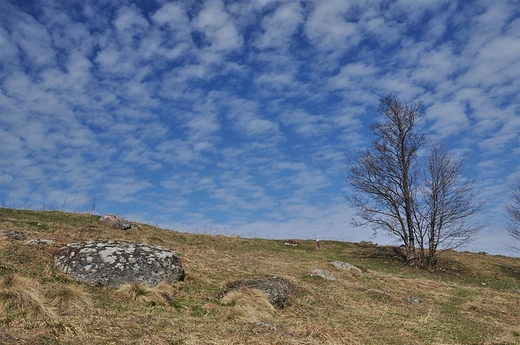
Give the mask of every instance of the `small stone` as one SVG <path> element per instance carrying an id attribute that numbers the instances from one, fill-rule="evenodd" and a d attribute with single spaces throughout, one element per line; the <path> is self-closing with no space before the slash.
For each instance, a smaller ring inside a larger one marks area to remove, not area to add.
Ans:
<path id="1" fill-rule="evenodd" d="M 332 263 L 336 268 L 344 270 L 352 270 L 357 271 L 361 273 L 364 272 L 360 268 L 348 263 L 344 262 L 334 261 L 336 262 L 332 262 Z"/>
<path id="2" fill-rule="evenodd" d="M 106 214 L 99 219 L 100 222 L 105 224 L 110 227 L 123 230 L 127 230 L 131 228 L 132 227 L 130 222 L 124 218 L 119 216 L 117 216 L 110 214 Z"/>
<path id="3" fill-rule="evenodd" d="M 313 276 L 319 276 L 323 278 L 328 280 L 333 281 L 337 280 L 330 271 L 318 269 L 316 269 L 312 271 L 310 275 Z"/>
<path id="4" fill-rule="evenodd" d="M 285 245 L 290 246 L 297 246 L 299 245 L 298 242 L 297 242 L 293 240 L 288 240 L 284 242 Z"/>
<path id="5" fill-rule="evenodd" d="M 373 293 L 381 295 L 388 297 L 392 296 L 388 293 L 382 290 L 376 289 L 375 289 L 372 288 L 367 290 L 368 293 Z"/>
<path id="6" fill-rule="evenodd" d="M 46 247 L 51 245 L 55 243 L 55 241 L 54 240 L 46 239 L 32 239 L 24 243 L 30 245 L 37 245 L 41 247 Z"/>
<path id="7" fill-rule="evenodd" d="M 408 301 L 409 301 L 410 304 L 418 304 L 420 303 L 420 299 L 416 297 L 412 297 L 414 296 L 410 297 Z"/>

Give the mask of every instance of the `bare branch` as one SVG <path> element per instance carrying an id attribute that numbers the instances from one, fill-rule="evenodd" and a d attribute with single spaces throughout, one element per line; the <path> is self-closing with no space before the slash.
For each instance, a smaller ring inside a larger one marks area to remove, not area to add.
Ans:
<path id="1" fill-rule="evenodd" d="M 509 235 L 513 240 L 514 242 L 508 244 L 508 247 L 512 250 L 520 252 L 520 172 L 516 177 L 514 184 L 510 186 L 511 199 L 509 204 L 505 207 L 506 213 L 506 217 L 508 221 L 507 226 L 507 230 Z"/>

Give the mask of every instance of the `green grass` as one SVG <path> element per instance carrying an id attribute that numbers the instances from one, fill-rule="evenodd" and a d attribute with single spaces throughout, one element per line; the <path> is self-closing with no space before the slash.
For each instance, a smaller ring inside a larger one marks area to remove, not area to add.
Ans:
<path id="1" fill-rule="evenodd" d="M 321 344 L 440 344 L 511 345 L 520 343 L 520 259 L 508 257 L 450 251 L 441 256 L 440 270 L 433 272 L 407 267 L 394 247 L 386 246 L 369 246 L 346 242 L 322 241 L 318 250 L 314 241 L 300 241 L 297 247 L 285 246 L 284 241 L 191 234 L 165 230 L 143 223 L 128 231 L 110 229 L 98 222 L 99 216 L 48 211 L 0 209 L 0 230 L 17 229 L 23 231 L 29 239 L 53 239 L 57 243 L 45 248 L 27 245 L 22 241 L 0 240 L 0 276 L 14 274 L 29 285 L 34 284 L 36 290 L 26 290 L 38 296 L 41 317 L 29 317 L 24 308 L 11 300 L 16 291 L 0 291 L 3 297 L 0 330 L 0 344 Z M 155 289 L 133 286 L 122 289 L 99 288 L 75 281 L 54 267 L 53 253 L 67 243 L 97 239 L 118 239 L 164 246 L 178 252 L 186 272 L 185 281 Z M 220 302 L 218 295 L 229 281 L 268 274 L 286 276 L 297 288 L 297 294 L 291 297 L 291 306 L 283 310 L 269 308 L 253 294 L 236 295 L 232 301 Z M 330 261 L 344 261 L 366 269 L 368 273 L 355 273 L 337 270 Z M 315 268 L 330 270 L 338 281 L 327 281 L 309 274 Z M 412 296 L 420 298 L 420 304 L 409 304 Z"/>

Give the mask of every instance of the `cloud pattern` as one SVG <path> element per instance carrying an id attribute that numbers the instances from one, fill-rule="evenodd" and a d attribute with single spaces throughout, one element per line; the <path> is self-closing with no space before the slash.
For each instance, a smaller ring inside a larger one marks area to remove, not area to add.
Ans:
<path id="1" fill-rule="evenodd" d="M 446 1 L 373 0 L 271 1 L 66 1 L 37 2 L 5 1 L 0 3 L 0 198 L 4 206 L 40 208 L 63 206 L 85 212 L 95 201 L 99 211 L 116 213 L 166 226 L 240 233 L 245 236 L 319 238 L 358 240 L 370 237 L 370 230 L 354 229 L 348 224 L 354 213 L 341 198 L 347 187 L 343 180 L 343 154 L 365 147 L 369 142 L 368 124 L 376 119 L 377 99 L 391 92 L 408 102 L 423 100 L 427 111 L 421 126 L 428 135 L 445 141 L 451 150 L 467 157 L 469 175 L 479 176 L 480 189 L 488 204 L 482 215 L 491 225 L 469 249 L 502 252 L 504 236 L 502 208 L 507 199 L 507 184 L 519 170 L 520 84 L 520 10 L 514 0 L 462 2 Z"/>

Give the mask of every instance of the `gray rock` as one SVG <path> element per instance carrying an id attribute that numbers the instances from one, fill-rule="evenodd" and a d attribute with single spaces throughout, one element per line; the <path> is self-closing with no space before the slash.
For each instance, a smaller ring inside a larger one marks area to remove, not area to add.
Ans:
<path id="1" fill-rule="evenodd" d="M 58 268 L 77 279 L 96 286 L 118 287 L 124 284 L 134 282 L 148 286 L 154 286 L 162 282 L 180 281 L 184 279 L 184 270 L 180 260 L 176 253 L 163 247 L 131 242 L 106 240 L 108 241 L 93 241 L 78 243 L 73 243 L 61 248 L 55 255 L 55 263 Z"/>
<path id="2" fill-rule="evenodd" d="M 372 288 L 367 290 L 366 289 L 367 293 L 371 293 L 384 296 L 386 297 L 390 297 L 392 296 L 388 293 L 382 290 Z"/>
<path id="3" fill-rule="evenodd" d="M 362 269 L 351 264 L 344 262 L 334 261 L 336 262 L 331 262 L 336 268 L 344 270 L 353 270 L 362 273 L 363 271 Z"/>
<path id="4" fill-rule="evenodd" d="M 408 299 L 408 300 L 410 304 L 418 304 L 420 303 L 420 299 L 416 297 L 413 297 L 413 296 Z"/>
<path id="5" fill-rule="evenodd" d="M 106 214 L 99 219 L 100 222 L 105 224 L 110 227 L 123 230 L 127 230 L 131 228 L 131 224 L 129 221 L 122 217 L 110 214 Z"/>
<path id="6" fill-rule="evenodd" d="M 312 271 L 310 275 L 313 276 L 319 276 L 325 279 L 333 281 L 337 280 L 330 271 L 318 269 L 316 269 Z"/>
<path id="7" fill-rule="evenodd" d="M 41 247 L 46 247 L 51 245 L 55 243 L 55 241 L 54 240 L 46 239 L 32 239 L 24 243 L 30 245 L 37 245 Z"/>
<path id="8" fill-rule="evenodd" d="M 378 245 L 376 244 L 371 241 L 362 241 L 358 244 L 362 247 L 375 247 Z"/>
<path id="9" fill-rule="evenodd" d="M 18 230 L 5 230 L 1 232 L 0 233 L 0 234 L 12 240 L 25 240 L 26 238 L 25 234 L 22 231 Z"/>
<path id="10" fill-rule="evenodd" d="M 264 292 L 272 305 L 277 308 L 283 308 L 290 305 L 288 297 L 290 295 L 295 294 L 295 288 L 289 281 L 282 277 L 276 276 L 267 276 L 260 278 L 251 278 L 235 281 L 227 284 L 225 290 L 219 294 L 219 298 L 222 298 L 231 291 L 237 290 L 243 287 L 247 288 L 260 290 Z"/>

